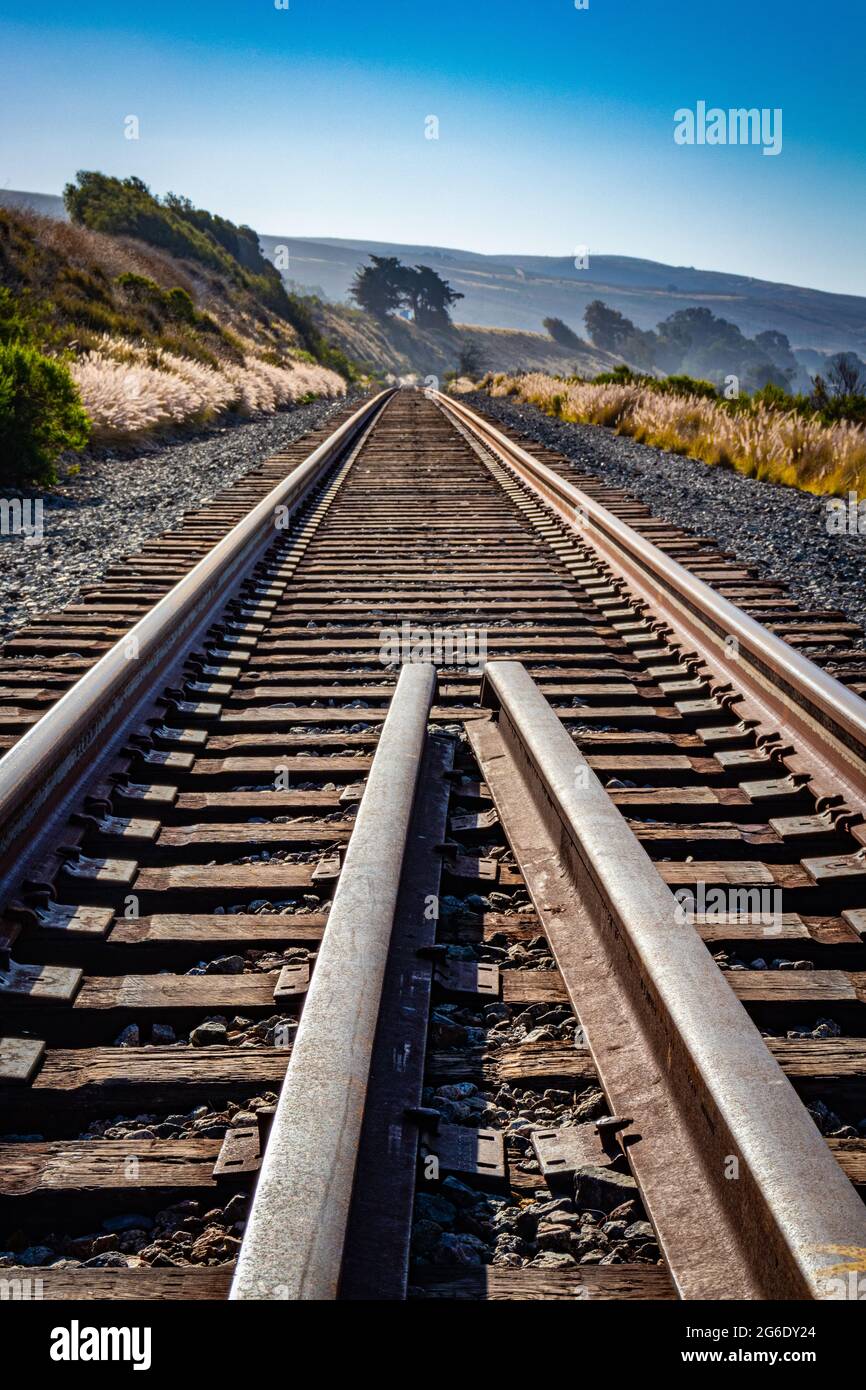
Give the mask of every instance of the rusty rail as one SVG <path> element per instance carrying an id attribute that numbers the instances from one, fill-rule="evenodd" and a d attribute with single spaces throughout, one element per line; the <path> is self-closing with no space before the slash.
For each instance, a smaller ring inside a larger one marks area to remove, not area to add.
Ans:
<path id="1" fill-rule="evenodd" d="M 84 778 L 93 774 L 87 755 L 92 751 L 103 755 L 171 665 L 204 632 L 214 613 L 276 536 L 276 516 L 283 523 L 306 499 L 332 463 L 376 418 L 394 391 L 386 390 L 367 402 L 261 501 L 221 540 L 32 727 L 0 761 L 0 895 L 4 895 L 27 859 L 32 859 L 51 829 L 65 818 L 65 808 Z"/>
<path id="2" fill-rule="evenodd" d="M 827 810 L 838 824 L 843 819 L 857 839 L 866 845 L 866 702 L 662 551 L 602 505 L 506 437 L 488 421 L 458 401 L 437 392 L 428 392 L 444 412 L 503 462 L 549 504 L 574 530 L 577 537 L 595 550 L 617 576 L 625 580 L 635 598 L 650 606 L 653 616 L 674 630 L 674 643 L 707 666 L 722 708 L 737 705 L 736 717 L 752 726 L 759 742 L 796 744 L 782 759 L 787 772 L 810 779 L 819 812 Z"/>
<path id="3" fill-rule="evenodd" d="M 405 852 L 436 679 L 434 666 L 418 664 L 404 666 L 390 705 L 343 866 L 273 1123 L 230 1295 L 235 1300 L 332 1300 L 337 1294 L 375 1036 Z"/>
<path id="4" fill-rule="evenodd" d="M 515 661 L 487 664 L 482 702 L 499 711 L 496 721 L 472 721 L 467 732 L 585 1033 L 613 1115 L 621 1118 L 620 1141 L 628 1157 L 680 1295 L 690 1299 L 797 1299 L 826 1297 L 821 1271 L 833 1265 L 841 1248 L 866 1250 L 866 1209 L 693 926 L 682 921 L 674 896 L 528 673 Z"/>

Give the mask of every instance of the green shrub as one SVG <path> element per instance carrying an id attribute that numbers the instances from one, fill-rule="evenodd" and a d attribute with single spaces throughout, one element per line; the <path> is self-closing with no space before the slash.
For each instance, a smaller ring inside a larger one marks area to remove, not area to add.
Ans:
<path id="1" fill-rule="evenodd" d="M 111 306 L 59 290 L 50 299 L 45 301 L 46 309 L 53 312 L 58 322 L 76 329 L 85 328 L 97 333 L 104 333 L 133 338 L 140 330 L 138 320 L 126 314 L 119 313 Z"/>
<path id="2" fill-rule="evenodd" d="M 670 375 L 661 383 L 662 389 L 678 394 L 688 394 L 710 399 L 717 399 L 718 394 L 715 386 L 710 382 L 704 379 L 697 379 L 685 374 Z"/>
<path id="3" fill-rule="evenodd" d="M 82 449 L 89 439 L 90 424 L 69 371 L 63 363 L 46 357 L 31 347 L 17 343 L 0 344 L 0 479 L 17 484 L 50 485 L 56 478 L 54 466 L 60 453 L 67 449 Z"/>
<path id="4" fill-rule="evenodd" d="M 317 362 L 341 375 L 348 383 L 358 382 L 363 374 L 356 363 L 347 356 L 341 349 L 318 334 L 314 353 L 303 349 L 293 351 L 291 355 L 301 361 Z"/>
<path id="5" fill-rule="evenodd" d="M 600 385 L 609 384 L 622 385 L 640 382 L 642 379 L 640 375 L 635 373 L 626 363 L 620 363 L 613 370 L 601 373 L 593 378 L 593 382 Z"/>
<path id="6" fill-rule="evenodd" d="M 196 326 L 200 332 L 215 335 L 225 341 L 225 334 L 223 328 L 214 318 L 207 314 L 203 313 L 197 314 Z"/>
<path id="7" fill-rule="evenodd" d="M 192 298 L 184 288 L 176 287 L 166 291 L 150 278 L 130 272 L 125 272 L 116 277 L 116 283 L 135 304 L 146 309 L 150 316 L 156 315 L 159 319 L 168 318 L 176 322 L 195 325 L 199 317 Z"/>
<path id="8" fill-rule="evenodd" d="M 216 372 L 221 370 L 222 364 L 219 358 L 204 345 L 200 341 L 195 334 L 176 335 L 170 331 L 162 331 L 155 340 L 157 346 L 166 352 L 178 357 L 191 358 L 213 368 Z"/>
<path id="9" fill-rule="evenodd" d="M 561 319 L 557 317 L 547 317 L 543 319 L 543 326 L 552 340 L 563 346 L 573 349 L 586 346 L 585 342 Z"/>
<path id="10" fill-rule="evenodd" d="M 163 298 L 168 313 L 171 318 L 191 325 L 195 324 L 197 316 L 195 306 L 191 297 L 183 288 L 175 287 L 166 292 Z"/>
<path id="11" fill-rule="evenodd" d="M 716 388 L 711 382 L 684 374 L 671 375 L 665 378 L 660 378 L 634 371 L 625 363 L 620 363 L 612 370 L 593 377 L 593 384 L 634 385 L 662 393 L 670 393 L 678 395 L 690 394 L 709 399 L 717 399 L 718 394 Z"/>
<path id="12" fill-rule="evenodd" d="M 59 271 L 57 277 L 57 284 L 67 287 L 71 291 L 99 301 L 110 306 L 113 302 L 109 286 L 103 274 L 99 268 L 92 274 L 78 267 L 72 266 L 64 266 Z"/>
<path id="13" fill-rule="evenodd" d="M 124 290 L 130 297 L 139 302 L 147 302 L 155 299 L 159 300 L 163 294 L 159 285 L 151 278 L 132 272 L 123 272 L 116 277 L 116 284 Z"/>
<path id="14" fill-rule="evenodd" d="M 29 341 L 30 335 L 29 326 L 21 315 L 19 306 L 11 293 L 7 288 L 0 286 L 0 345 Z"/>

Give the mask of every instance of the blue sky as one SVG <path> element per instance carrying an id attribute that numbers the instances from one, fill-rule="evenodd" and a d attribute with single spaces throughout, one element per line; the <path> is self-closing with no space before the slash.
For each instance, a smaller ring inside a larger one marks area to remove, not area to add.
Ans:
<path id="1" fill-rule="evenodd" d="M 0 30 L 0 186 L 57 193 L 79 167 L 141 176 L 158 192 L 176 191 L 209 208 L 273 234 L 339 236 L 449 245 L 485 252 L 571 254 L 576 246 L 866 295 L 866 86 L 861 75 L 866 41 L 866 3 L 855 0 L 725 0 L 715 5 L 677 0 L 593 0 L 580 12 L 571 0 L 292 0 L 284 11 L 271 0 L 142 0 L 138 3 L 4 0 Z M 674 112 L 703 100 L 710 106 L 782 108 L 784 144 L 776 159 L 753 147 L 680 147 L 673 142 Z M 139 117 L 140 139 L 124 139 L 124 117 Z M 439 140 L 424 139 L 425 117 L 439 118 Z"/>

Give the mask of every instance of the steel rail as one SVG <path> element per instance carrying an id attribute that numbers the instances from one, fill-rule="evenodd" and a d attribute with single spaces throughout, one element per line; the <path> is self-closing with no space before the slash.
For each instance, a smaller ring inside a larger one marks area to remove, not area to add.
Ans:
<path id="1" fill-rule="evenodd" d="M 759 741 L 779 744 L 780 735 L 797 745 L 782 758 L 788 773 L 808 776 L 820 810 L 831 809 L 834 820 L 843 816 L 854 837 L 866 843 L 866 702 L 685 568 L 581 490 L 514 443 L 476 412 L 440 392 L 427 392 L 430 397 L 555 509 L 583 541 L 589 544 L 674 633 L 682 649 L 690 646 L 715 676 L 720 706 L 738 705 L 737 718 L 750 723 Z"/>
<path id="2" fill-rule="evenodd" d="M 193 568 L 39 719 L 0 761 L 0 896 L 4 895 L 18 877 L 27 858 L 31 860 L 44 834 L 54 824 L 81 782 L 93 772 L 88 756 L 102 752 L 176 659 L 207 626 L 219 604 L 223 603 L 278 533 L 278 529 L 307 498 L 329 467 L 377 416 L 394 393 L 389 388 L 367 402 L 250 510 Z"/>
<path id="3" fill-rule="evenodd" d="M 487 665 L 481 702 L 499 711 L 497 721 L 474 721 L 467 731 L 588 1041 L 613 1114 L 623 1117 L 621 1137 L 679 1292 L 684 1298 L 818 1298 L 834 1296 L 821 1277 L 843 1252 L 866 1251 L 866 1208 L 692 925 L 683 921 L 674 896 L 527 671 L 518 662 L 491 662 Z"/>
<path id="4" fill-rule="evenodd" d="M 410 1280 L 412 1221 L 422 1134 L 418 1111 L 422 1109 L 438 921 L 430 906 L 441 901 L 444 860 L 441 847 L 448 838 L 448 819 L 456 741 L 440 733 L 429 737 L 422 763 L 384 979 L 349 1220 L 346 1233 L 338 1296 L 341 1301 L 405 1301 Z"/>
<path id="5" fill-rule="evenodd" d="M 230 1295 L 233 1300 L 334 1300 L 337 1295 L 375 1037 L 406 849 L 436 683 L 434 666 L 410 663 L 402 669 L 382 731 L 341 872 L 270 1133 Z"/>

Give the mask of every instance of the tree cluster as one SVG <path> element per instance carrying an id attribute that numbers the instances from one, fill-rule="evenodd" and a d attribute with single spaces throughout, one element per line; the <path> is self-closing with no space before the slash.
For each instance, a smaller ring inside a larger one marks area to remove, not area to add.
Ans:
<path id="1" fill-rule="evenodd" d="M 64 188 L 64 202 L 71 219 L 94 230 L 114 235 L 128 235 L 164 249 L 176 256 L 193 260 L 238 280 L 239 267 L 275 287 L 281 287 L 280 277 L 274 266 L 262 255 L 255 231 L 195 207 L 189 199 L 170 193 L 163 199 L 154 195 L 143 181 L 134 176 L 121 179 L 93 171 L 79 171 L 74 182 Z"/>
<path id="2" fill-rule="evenodd" d="M 594 346 L 617 355 L 624 360 L 618 367 L 595 378 L 598 381 L 627 382 L 640 381 L 657 389 L 686 391 L 715 397 L 720 392 L 731 400 L 740 395 L 810 415 L 817 412 L 826 423 L 844 419 L 866 424 L 866 364 L 853 352 L 840 352 L 826 358 L 826 367 L 823 374 L 815 375 L 807 392 L 792 393 L 789 386 L 801 368 L 785 334 L 776 330 L 761 331 L 752 340 L 743 335 L 739 327 L 715 316 L 705 307 L 677 311 L 651 331 L 641 331 L 619 312 L 596 300 L 586 307 L 585 323 Z M 728 397 L 727 383 L 734 376 L 739 386 L 735 397 Z M 548 326 L 551 337 L 563 340 Z"/>
<path id="3" fill-rule="evenodd" d="M 641 330 L 629 319 L 599 299 L 587 305 L 584 316 L 587 331 L 595 346 L 620 356 L 637 369 L 660 371 L 669 375 L 682 374 L 723 384 L 726 378 L 736 377 L 742 390 L 755 391 L 771 384 L 787 390 L 797 373 L 798 365 L 785 333 L 768 330 L 751 339 L 745 336 L 738 326 L 714 315 L 707 307 L 692 307 L 675 312 L 653 330 Z"/>
<path id="4" fill-rule="evenodd" d="M 543 321 L 543 326 L 553 340 L 563 346 L 574 349 L 588 346 L 563 320 L 557 317 L 545 317 Z"/>
<path id="5" fill-rule="evenodd" d="M 370 264 L 358 268 L 350 291 L 351 295 L 359 306 L 377 318 L 384 319 L 403 309 L 409 311 L 418 325 L 423 327 L 442 328 L 451 325 L 450 307 L 464 297 L 429 267 L 421 265 L 410 267 L 401 263 L 398 258 L 370 255 Z"/>

